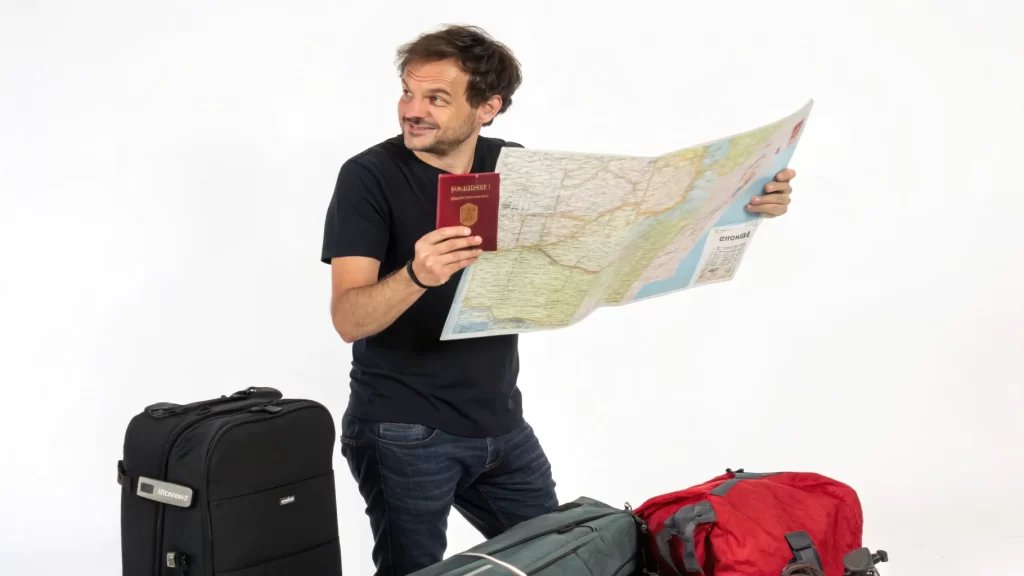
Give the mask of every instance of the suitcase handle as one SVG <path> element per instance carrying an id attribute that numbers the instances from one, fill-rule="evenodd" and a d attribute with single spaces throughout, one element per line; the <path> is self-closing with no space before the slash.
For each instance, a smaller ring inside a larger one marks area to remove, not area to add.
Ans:
<path id="1" fill-rule="evenodd" d="M 181 414 L 192 410 L 211 407 L 220 404 L 234 401 L 244 398 L 272 401 L 280 400 L 282 396 L 280 391 L 271 387 L 251 387 L 235 392 L 229 396 L 222 396 L 216 399 L 201 401 L 183 405 L 166 402 L 157 403 L 147 407 L 146 412 L 152 417 L 158 419 Z"/>

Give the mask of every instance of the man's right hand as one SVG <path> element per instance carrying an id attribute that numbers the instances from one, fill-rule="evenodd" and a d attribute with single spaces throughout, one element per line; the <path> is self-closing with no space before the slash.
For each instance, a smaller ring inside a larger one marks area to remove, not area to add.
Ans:
<path id="1" fill-rule="evenodd" d="M 460 226 L 454 226 L 435 230 L 424 235 L 415 245 L 415 255 L 412 265 L 413 271 L 420 282 L 430 287 L 444 285 L 453 274 L 475 262 L 483 250 L 471 247 L 481 244 L 480 236 L 469 236 L 471 229 Z"/>

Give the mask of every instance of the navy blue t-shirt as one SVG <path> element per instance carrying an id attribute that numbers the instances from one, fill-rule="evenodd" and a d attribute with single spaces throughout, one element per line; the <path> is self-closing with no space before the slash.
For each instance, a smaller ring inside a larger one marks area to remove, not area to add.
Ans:
<path id="1" fill-rule="evenodd" d="M 461 270 L 440 287 L 429 289 L 390 326 L 378 334 L 353 342 L 349 408 L 353 415 L 375 421 L 423 424 L 457 435 L 480 437 L 502 435 L 522 422 L 521 392 L 516 388 L 519 369 L 518 336 L 511 335 L 444 341 L 439 340 L 461 276 Z M 422 161 L 404 145 L 400 134 L 370 147 L 343 163 L 326 216 L 321 261 L 329 264 L 332 258 L 346 256 L 371 257 L 381 262 L 379 280 L 401 268 L 414 256 L 414 244 L 424 235 L 435 229 L 436 201 L 438 176 L 445 172 Z M 479 136 L 471 172 L 493 172 L 502 146 L 523 147 L 516 143 Z"/>

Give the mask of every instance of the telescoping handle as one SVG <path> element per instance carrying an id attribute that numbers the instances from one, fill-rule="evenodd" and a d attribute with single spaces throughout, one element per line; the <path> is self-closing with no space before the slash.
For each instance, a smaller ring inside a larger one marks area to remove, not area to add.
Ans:
<path id="1" fill-rule="evenodd" d="M 146 412 L 152 417 L 157 419 L 177 415 L 195 410 L 214 406 L 243 399 L 247 399 L 265 402 L 272 402 L 282 399 L 281 391 L 271 387 L 251 387 L 235 392 L 229 396 L 222 396 L 216 399 L 200 401 L 184 405 L 166 402 L 157 403 L 147 407 Z"/>

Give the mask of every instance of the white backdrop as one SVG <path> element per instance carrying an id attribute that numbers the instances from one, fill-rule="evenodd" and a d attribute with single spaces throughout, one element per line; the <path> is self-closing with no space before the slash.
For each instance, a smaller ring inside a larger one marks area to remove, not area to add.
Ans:
<path id="1" fill-rule="evenodd" d="M 574 328 L 522 338 L 522 384 L 528 414 L 553 461 L 562 500 L 588 495 L 618 505 L 684 487 L 732 468 L 816 470 L 844 480 L 860 491 L 866 515 L 865 544 L 892 553 L 883 575 L 1022 574 L 1024 460 L 1021 456 L 1024 360 L 1020 166 L 1024 125 L 1019 4 L 975 1 L 948 8 L 924 1 L 794 1 L 589 3 L 389 2 L 381 13 L 365 2 L 107 2 L 5 2 L 0 13 L 0 262 L 0 379 L 3 383 L 0 570 L 10 576 L 119 575 L 119 489 L 114 479 L 126 424 L 143 406 L 158 401 L 188 402 L 260 384 L 322 401 L 340 418 L 346 402 L 350 349 L 333 333 L 328 313 L 329 268 L 318 262 L 324 214 L 339 166 L 348 156 L 397 132 L 398 81 L 392 63 L 395 46 L 443 22 L 477 23 L 511 46 L 523 62 L 526 80 L 510 111 L 484 132 L 535 147 L 651 155 L 771 122 L 813 97 L 816 105 L 792 165 L 798 171 L 791 214 L 763 225 L 736 281 L 596 314 Z M 336 464 L 345 574 L 370 574 L 370 534 L 361 499 L 339 453 Z M 451 553 L 475 544 L 480 538 L 456 513 L 449 532 Z"/>

